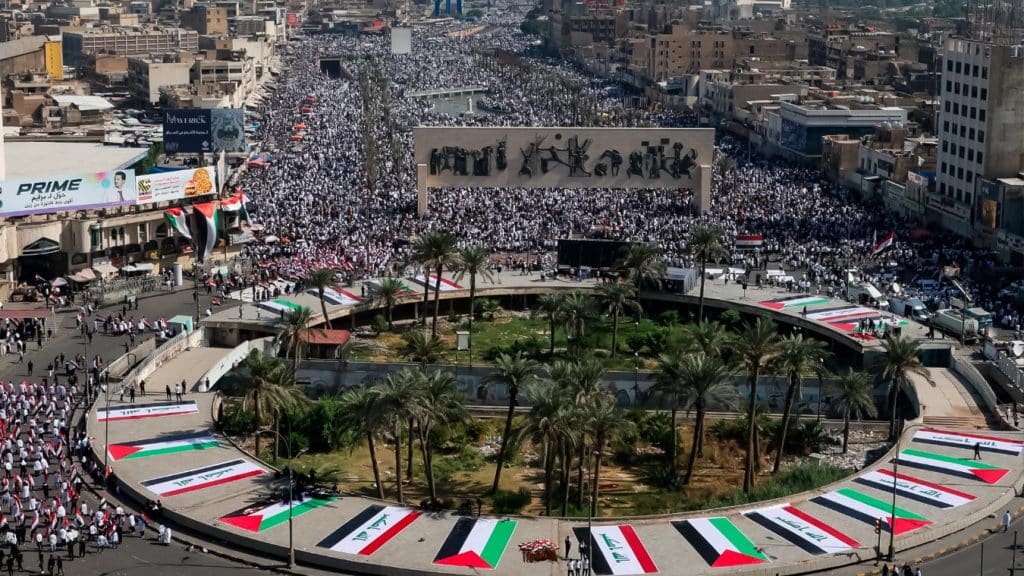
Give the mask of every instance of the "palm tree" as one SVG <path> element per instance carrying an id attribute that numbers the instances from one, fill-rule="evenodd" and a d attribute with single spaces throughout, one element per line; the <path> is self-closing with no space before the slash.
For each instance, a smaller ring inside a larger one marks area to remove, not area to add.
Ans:
<path id="1" fill-rule="evenodd" d="M 847 451 L 851 416 L 859 413 L 868 417 L 877 417 L 877 409 L 874 401 L 872 377 L 867 373 L 855 371 L 851 368 L 837 379 L 834 385 L 836 400 L 843 413 L 844 425 L 842 450 L 845 455 Z"/>
<path id="2" fill-rule="evenodd" d="M 307 282 L 317 289 L 318 296 L 325 325 L 327 329 L 331 329 L 331 324 L 326 307 L 325 296 L 325 290 L 333 285 L 334 281 L 334 271 L 330 269 L 321 267 L 311 270 L 307 276 Z"/>
<path id="3" fill-rule="evenodd" d="M 674 350 L 670 353 L 662 353 L 658 359 L 658 371 L 655 382 L 652 387 L 652 391 L 660 396 L 667 398 L 670 404 L 671 430 L 672 430 L 671 441 L 668 452 L 668 462 L 676 477 L 678 473 L 678 438 L 677 417 L 678 411 L 682 404 L 683 397 L 688 393 L 683 377 L 683 369 L 684 359 L 688 357 L 678 350 Z"/>
<path id="4" fill-rule="evenodd" d="M 666 270 L 666 266 L 662 258 L 661 250 L 654 245 L 635 243 L 629 245 L 621 261 L 621 265 L 626 271 L 626 276 L 639 288 L 646 286 L 660 286 Z"/>
<path id="5" fill-rule="evenodd" d="M 606 313 L 612 316 L 613 322 L 613 328 L 611 350 L 611 356 L 614 357 L 617 353 L 617 341 L 620 315 L 629 312 L 641 313 L 643 307 L 635 300 L 637 293 L 636 286 L 631 282 L 609 282 L 598 285 L 597 298 L 604 308 Z"/>
<path id="6" fill-rule="evenodd" d="M 698 225 L 691 232 L 689 244 L 690 250 L 700 263 L 700 282 L 698 316 L 698 321 L 704 321 L 704 299 L 707 261 L 716 260 L 728 254 L 722 241 L 722 233 L 720 229 L 705 225 Z"/>
<path id="7" fill-rule="evenodd" d="M 381 432 L 382 408 L 380 396 L 374 392 L 372 388 L 365 386 L 359 386 L 347 389 L 341 396 L 341 406 L 346 419 L 352 427 L 364 434 L 367 442 L 378 499 L 384 500 L 384 489 L 381 481 L 379 465 L 376 453 L 376 439 Z"/>
<path id="8" fill-rule="evenodd" d="M 549 323 L 549 330 L 550 344 L 549 355 L 554 355 L 557 323 L 561 321 L 561 316 L 566 295 L 561 293 L 547 293 L 539 296 L 536 302 L 536 306 L 530 316 L 535 316 L 541 314 L 545 315 Z"/>
<path id="9" fill-rule="evenodd" d="M 897 421 L 897 401 L 900 391 L 908 384 L 910 374 L 917 374 L 926 378 L 930 377 L 928 371 L 921 361 L 919 342 L 908 337 L 897 337 L 891 333 L 886 335 L 883 341 L 884 353 L 875 367 L 883 378 L 889 382 L 888 403 L 890 414 L 890 440 L 895 440 L 899 432 Z"/>
<path id="10" fill-rule="evenodd" d="M 605 369 L 602 362 L 595 358 L 578 358 L 571 361 L 556 361 L 549 369 L 552 378 L 566 394 L 572 406 L 571 417 L 577 421 L 577 428 L 583 425 L 583 413 L 588 405 L 592 404 L 596 399 L 607 392 L 601 387 Z M 585 436 L 582 432 L 575 443 L 579 465 L 577 469 L 577 485 L 581 487 L 577 492 L 577 506 L 582 508 L 584 495 L 582 488 L 584 480 L 584 468 L 588 459 L 586 448 Z"/>
<path id="11" fill-rule="evenodd" d="M 706 355 L 721 358 L 726 357 L 736 340 L 733 334 L 723 325 L 716 321 L 699 321 L 701 322 L 686 325 L 683 329 L 682 339 L 685 350 L 691 353 L 701 352 Z"/>
<path id="12" fill-rule="evenodd" d="M 389 330 L 393 330 L 393 310 L 399 297 L 406 289 L 404 285 L 400 279 L 387 277 L 380 280 L 378 287 L 378 296 L 383 299 L 385 307 Z"/>
<path id="13" fill-rule="evenodd" d="M 425 372 L 428 364 L 436 363 L 441 357 L 446 348 L 444 341 L 436 335 L 427 335 L 425 329 L 407 332 L 402 335 L 403 342 L 399 349 L 399 354 L 406 359 L 419 363 L 421 371 Z"/>
<path id="14" fill-rule="evenodd" d="M 705 430 L 704 422 L 708 405 L 712 400 L 721 404 L 732 404 L 736 392 L 732 369 L 719 357 L 698 353 L 683 357 L 679 369 L 678 376 L 686 392 L 687 406 L 694 408 L 696 415 L 692 444 L 683 484 L 689 484 L 692 477 L 697 457 L 703 456 L 704 434 Z"/>
<path id="15" fill-rule="evenodd" d="M 294 385 L 294 374 L 285 363 L 274 357 L 263 354 L 254 349 L 245 360 L 246 374 L 241 380 L 240 391 L 242 409 L 254 412 L 257 428 L 265 424 L 268 416 L 274 416 L 275 421 L 284 409 L 302 406 L 308 400 L 301 390 Z M 255 438 L 255 453 L 258 458 L 260 451 L 260 435 L 258 429 Z"/>
<path id="16" fill-rule="evenodd" d="M 418 379 L 420 408 L 417 418 L 422 454 L 430 501 L 437 502 L 437 493 L 433 470 L 433 450 L 430 438 L 436 425 L 464 421 L 468 415 L 462 396 L 457 389 L 457 381 L 453 373 L 436 370 Z"/>
<path id="17" fill-rule="evenodd" d="M 755 468 L 759 463 L 755 460 L 755 454 L 757 439 L 757 428 L 755 424 L 755 414 L 757 403 L 757 385 L 761 372 L 767 361 L 775 355 L 778 345 L 778 338 L 773 321 L 760 317 L 752 324 L 747 324 L 740 338 L 740 355 L 743 366 L 747 374 L 749 386 L 748 408 L 748 434 L 747 449 L 745 458 L 744 493 L 748 495 L 755 482 L 754 476 Z"/>
<path id="18" fill-rule="evenodd" d="M 308 307 L 300 306 L 298 308 L 292 309 L 285 315 L 285 322 L 276 338 L 277 343 L 286 346 L 286 359 L 291 353 L 293 361 L 293 373 L 297 370 L 300 359 L 302 342 L 311 332 L 309 325 L 312 316 L 312 312 Z"/>
<path id="19" fill-rule="evenodd" d="M 590 297 L 579 292 L 574 292 L 565 296 L 560 316 L 565 328 L 567 338 L 571 344 L 573 349 L 578 353 L 582 350 L 585 331 L 587 321 L 594 318 L 593 302 Z"/>
<path id="20" fill-rule="evenodd" d="M 511 440 L 514 412 L 519 392 L 522 387 L 528 386 L 536 381 L 539 367 L 538 363 L 518 352 L 513 356 L 503 353 L 498 356 L 495 361 L 495 372 L 486 378 L 489 383 L 502 384 L 507 385 L 508 395 L 508 406 L 502 439 L 496 461 L 496 469 L 490 493 L 495 493 L 499 486 L 501 473 L 506 456 L 506 450 Z"/>
<path id="21" fill-rule="evenodd" d="M 773 362 L 775 368 L 787 377 L 788 382 L 781 426 L 779 430 L 776 445 L 776 457 L 773 467 L 773 473 L 778 473 L 785 450 L 785 443 L 795 399 L 800 393 L 802 378 L 809 373 L 819 373 L 823 368 L 824 359 L 828 354 L 826 345 L 818 340 L 803 338 L 801 333 L 784 338 L 779 344 L 778 353 Z"/>
<path id="22" fill-rule="evenodd" d="M 437 323 L 439 315 L 439 296 L 443 270 L 447 267 L 451 267 L 456 261 L 456 237 L 447 231 L 434 230 L 418 237 L 414 245 L 414 251 L 417 261 L 423 263 L 428 271 L 425 278 L 425 282 L 428 286 L 430 281 L 429 272 L 432 268 L 436 276 L 434 310 L 431 331 L 434 336 L 437 332 Z"/>
<path id="23" fill-rule="evenodd" d="M 621 435 L 633 428 L 633 424 L 627 417 L 624 411 L 617 407 L 614 397 L 607 393 L 596 397 L 584 410 L 586 426 L 594 441 L 594 457 L 595 455 L 592 495 L 590 506 L 590 516 L 597 516 L 597 502 L 600 490 L 600 476 L 603 454 L 608 444 L 614 441 Z"/>
<path id="24" fill-rule="evenodd" d="M 490 258 L 490 253 L 482 247 L 476 246 L 471 246 L 460 249 L 456 258 L 458 270 L 455 280 L 460 281 L 468 273 L 470 280 L 470 301 L 469 330 L 472 334 L 472 324 L 475 312 L 476 281 L 478 277 L 485 281 L 492 282 L 493 276 L 489 268 Z"/>
<path id="25" fill-rule="evenodd" d="M 404 502 L 404 490 L 402 476 L 402 464 L 401 460 L 402 446 L 403 425 L 410 419 L 416 418 L 419 414 L 420 406 L 420 389 L 417 384 L 417 380 L 423 377 L 421 373 L 408 368 L 390 375 L 378 386 L 374 387 L 373 391 L 377 396 L 383 418 L 391 427 L 395 442 L 395 470 L 397 494 L 397 498 L 400 503 Z"/>
<path id="26" fill-rule="evenodd" d="M 574 435 L 574 430 L 563 392 L 559 386 L 550 380 L 539 380 L 524 390 L 530 409 L 524 426 L 519 432 L 521 438 L 531 438 L 535 445 L 543 446 L 544 490 L 545 514 L 550 516 L 553 507 L 552 494 L 554 479 L 554 469 L 556 457 L 559 453 L 565 453 L 562 449 L 564 443 L 571 440 Z M 563 459 L 563 467 L 567 469 L 567 464 Z"/>

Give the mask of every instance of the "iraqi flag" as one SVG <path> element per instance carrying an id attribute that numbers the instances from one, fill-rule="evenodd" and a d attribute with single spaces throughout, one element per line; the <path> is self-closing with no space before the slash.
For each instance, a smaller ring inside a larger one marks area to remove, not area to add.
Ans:
<path id="1" fill-rule="evenodd" d="M 219 210 L 217 202 L 205 202 L 207 203 L 194 204 L 191 223 L 192 235 L 196 248 L 196 257 L 201 262 L 210 257 L 217 243 L 218 235 L 218 214 Z"/>
<path id="2" fill-rule="evenodd" d="M 768 561 L 767 556 L 756 547 L 751 540 L 738 529 L 727 517 L 711 517 L 672 522 L 673 527 L 684 537 L 711 567 L 731 567 L 761 564 Z"/>
<path id="3" fill-rule="evenodd" d="M 517 521 L 509 519 L 501 519 L 459 518 L 435 557 L 433 564 L 479 569 L 496 569 L 517 525 Z"/>
<path id="4" fill-rule="evenodd" d="M 897 536 L 931 524 L 925 517 L 899 507 L 892 508 L 891 504 L 849 488 L 843 488 L 812 498 L 813 502 L 873 526 L 876 520 L 883 520 L 893 531 Z M 891 515 L 895 509 L 895 516 Z"/>
<path id="5" fill-rule="evenodd" d="M 1008 469 L 974 460 L 965 459 L 912 449 L 905 449 L 898 456 L 899 463 L 914 467 L 982 481 L 988 484 L 997 484 L 1009 471 Z"/>
<path id="6" fill-rule="evenodd" d="M 872 251 L 872 255 L 877 255 L 882 252 L 891 247 L 895 240 L 895 236 L 894 232 L 890 232 L 887 236 L 880 241 L 876 242 L 873 246 Z"/>
<path id="7" fill-rule="evenodd" d="M 976 497 L 970 494 L 904 474 L 895 474 L 891 471 L 886 469 L 878 469 L 862 475 L 856 478 L 856 482 L 891 493 L 894 488 L 901 495 L 906 498 L 943 509 L 957 507 L 972 502 Z"/>
<path id="8" fill-rule="evenodd" d="M 372 555 L 411 524 L 421 513 L 413 509 L 391 506 L 371 505 L 319 542 L 317 546 L 338 552 L 364 556 Z"/>
<path id="9" fill-rule="evenodd" d="M 168 224 L 178 234 L 191 240 L 192 235 L 188 225 L 188 219 L 183 209 L 178 207 L 168 209 L 164 213 L 164 217 Z"/>
<path id="10" fill-rule="evenodd" d="M 761 234 L 737 234 L 735 237 L 735 247 L 738 249 L 756 249 L 763 246 L 763 238 Z"/>
<path id="11" fill-rule="evenodd" d="M 658 569 L 631 525 L 611 525 L 607 526 L 595 526 L 589 530 L 585 527 L 572 528 L 579 542 L 592 542 L 592 569 L 594 573 L 603 576 L 639 575 L 657 573 Z"/>
<path id="12" fill-rule="evenodd" d="M 812 516 L 788 504 L 758 509 L 742 513 L 748 518 L 812 555 L 818 555 L 844 552 L 861 546 L 856 540 L 834 528 L 826 521 Z"/>
<path id="13" fill-rule="evenodd" d="M 219 442 L 213 437 L 208 434 L 189 435 L 166 438 L 155 440 L 146 440 L 110 445 L 108 452 L 112 460 L 117 461 L 128 459 L 136 459 L 210 449 L 219 446 Z"/>
<path id="14" fill-rule="evenodd" d="M 250 461 L 242 459 L 232 460 L 206 467 L 144 481 L 141 483 L 147 490 L 161 497 L 168 497 L 216 486 L 264 474 L 265 470 Z"/>
<path id="15" fill-rule="evenodd" d="M 240 217 L 245 219 L 247 224 L 251 227 L 252 223 L 249 216 L 246 195 L 242 190 L 225 199 L 221 200 L 220 204 L 220 208 L 225 215 L 238 213 Z"/>
<path id="16" fill-rule="evenodd" d="M 322 499 L 309 497 L 305 497 L 293 502 L 290 507 L 288 502 L 277 502 L 262 506 L 250 507 L 232 513 L 220 518 L 220 521 L 250 532 L 258 533 L 288 521 L 290 515 L 294 518 L 314 509 L 324 506 L 335 500 L 334 498 Z"/>
<path id="17" fill-rule="evenodd" d="M 1002 437 L 944 430 L 933 428 L 922 428 L 916 432 L 913 438 L 913 442 L 972 449 L 976 446 L 983 451 L 1005 454 L 1013 456 L 1019 456 L 1024 448 L 1024 441 Z"/>

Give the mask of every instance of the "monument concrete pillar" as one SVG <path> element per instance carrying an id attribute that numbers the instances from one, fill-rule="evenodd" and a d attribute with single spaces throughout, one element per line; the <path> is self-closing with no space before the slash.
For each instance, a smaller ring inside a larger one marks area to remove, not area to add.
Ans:
<path id="1" fill-rule="evenodd" d="M 427 180 L 429 173 L 429 168 L 427 164 L 422 163 L 418 163 L 416 167 L 417 185 L 417 216 L 425 216 L 429 212 L 428 203 L 428 193 Z"/>
<path id="2" fill-rule="evenodd" d="M 695 207 L 700 214 L 703 214 L 710 209 L 711 203 L 710 197 L 713 178 L 713 169 L 711 165 L 700 165 L 696 185 L 693 190 Z"/>

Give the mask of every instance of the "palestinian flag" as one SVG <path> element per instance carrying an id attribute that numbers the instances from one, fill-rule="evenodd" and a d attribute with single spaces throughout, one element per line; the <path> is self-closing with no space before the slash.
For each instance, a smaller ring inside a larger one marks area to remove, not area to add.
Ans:
<path id="1" fill-rule="evenodd" d="M 896 491 L 903 497 L 940 508 L 953 508 L 969 503 L 974 500 L 975 496 L 904 474 L 896 474 L 886 469 L 879 469 L 862 475 L 855 479 L 856 482 L 891 493 L 895 485 Z"/>
<path id="2" fill-rule="evenodd" d="M 772 309 L 779 310 L 787 308 L 795 308 L 823 304 L 830 302 L 829 298 L 822 296 L 805 294 L 800 295 L 785 297 L 759 302 L 761 306 Z"/>
<path id="3" fill-rule="evenodd" d="M 432 562 L 439 565 L 454 566 L 477 569 L 496 569 L 505 550 L 517 526 L 517 521 L 509 519 L 496 520 L 492 519 L 468 518 L 459 518 Z"/>
<path id="4" fill-rule="evenodd" d="M 764 508 L 742 513 L 746 517 L 807 552 L 814 555 L 845 552 L 861 546 L 856 540 L 832 527 L 825 521 L 814 517 L 788 504 Z"/>
<path id="5" fill-rule="evenodd" d="M 319 542 L 316 546 L 344 553 L 365 556 L 370 556 L 411 524 L 421 513 L 410 508 L 378 505 L 371 505 Z"/>
<path id="6" fill-rule="evenodd" d="M 293 517 L 299 516 L 309 511 L 326 505 L 335 500 L 334 498 L 322 499 L 305 497 L 292 502 L 289 509 L 289 502 L 277 502 L 262 506 L 249 507 L 232 513 L 220 518 L 220 521 L 246 531 L 258 533 L 288 521 L 289 513 Z"/>
<path id="7" fill-rule="evenodd" d="M 261 475 L 266 472 L 261 467 L 249 461 L 242 459 L 238 459 L 192 470 L 144 481 L 140 483 L 151 492 L 162 497 L 168 497 L 224 484 Z"/>
<path id="8" fill-rule="evenodd" d="M 910 466 L 949 474 L 967 478 L 980 480 L 988 484 L 997 484 L 1009 471 L 1008 469 L 974 460 L 965 459 L 911 449 L 905 449 L 898 455 L 898 462 Z"/>
<path id="9" fill-rule="evenodd" d="M 191 226 L 196 247 L 196 256 L 200 263 L 211 256 L 218 240 L 218 214 L 219 210 L 217 202 L 208 202 L 193 205 L 193 209 Z"/>
<path id="10" fill-rule="evenodd" d="M 246 195 L 243 191 L 240 191 L 230 197 L 220 201 L 220 209 L 225 215 L 229 214 L 238 213 L 240 217 L 245 219 L 250 227 L 252 223 L 249 217 Z"/>
<path id="11" fill-rule="evenodd" d="M 128 459 L 135 459 L 209 449 L 218 447 L 219 443 L 215 438 L 207 434 L 195 434 L 191 435 L 145 440 L 110 445 L 107 451 L 112 461 L 117 461 Z"/>
<path id="12" fill-rule="evenodd" d="M 282 299 L 276 299 L 271 301 L 265 301 L 258 304 L 259 307 L 266 309 L 270 311 L 279 313 L 282 312 L 287 313 L 305 308 L 307 308 L 297 303 Z"/>
<path id="13" fill-rule="evenodd" d="M 848 488 L 841 489 L 813 498 L 813 502 L 874 526 L 875 521 L 881 519 L 898 535 L 918 529 L 932 523 L 924 517 L 899 507 L 895 507 L 895 517 L 891 516 L 893 509 L 891 503 L 880 500 L 858 491 Z"/>
<path id="14" fill-rule="evenodd" d="M 738 249 L 755 249 L 763 246 L 763 238 L 761 234 L 737 234 L 735 237 L 735 247 Z"/>
<path id="15" fill-rule="evenodd" d="M 631 525 L 611 525 L 607 526 L 594 526 L 591 531 L 584 527 L 572 528 L 579 542 L 593 542 L 591 549 L 591 567 L 594 573 L 601 576 L 651 574 L 659 571 Z"/>
<path id="16" fill-rule="evenodd" d="M 808 313 L 806 318 L 821 322 L 835 322 L 843 320 L 853 320 L 861 318 L 866 318 L 878 315 L 878 310 L 872 308 L 857 306 L 843 306 L 826 309 L 818 310 Z"/>
<path id="17" fill-rule="evenodd" d="M 170 227 L 179 235 L 187 238 L 191 240 L 192 236 L 188 226 L 187 217 L 183 209 L 178 207 L 168 209 L 164 213 L 165 219 Z"/>
<path id="18" fill-rule="evenodd" d="M 914 442 L 973 449 L 977 445 L 983 451 L 1019 456 L 1024 448 L 1024 441 L 995 436 L 984 435 L 931 428 L 922 428 L 916 432 L 913 438 Z"/>
<path id="19" fill-rule="evenodd" d="M 767 556 L 756 547 L 727 517 L 713 517 L 672 522 L 673 527 L 686 539 L 711 567 L 731 567 L 761 564 L 768 561 Z"/>

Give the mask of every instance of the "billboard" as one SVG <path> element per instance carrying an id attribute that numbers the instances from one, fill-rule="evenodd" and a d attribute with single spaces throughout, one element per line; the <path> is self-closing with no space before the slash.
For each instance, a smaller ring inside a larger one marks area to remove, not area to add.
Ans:
<path id="1" fill-rule="evenodd" d="M 136 177 L 137 203 L 142 204 L 196 197 L 216 193 L 216 170 L 213 166 L 194 169 L 189 169 L 144 175 Z"/>
<path id="2" fill-rule="evenodd" d="M 63 66 L 62 45 L 62 41 L 48 41 L 44 43 L 44 56 L 45 66 L 49 79 L 56 80 L 63 80 Z"/>
<path id="3" fill-rule="evenodd" d="M 209 153 L 222 151 L 231 152 L 246 152 L 244 129 L 243 109 L 182 109 L 166 110 L 163 127 L 165 153 Z"/>
<path id="4" fill-rule="evenodd" d="M 132 205 L 136 203 L 135 175 L 133 170 L 119 170 L 114 171 L 17 180 L 4 180 L 0 186 L 0 217 L 5 217 Z"/>
<path id="5" fill-rule="evenodd" d="M 391 50 L 392 54 L 407 54 L 411 52 L 411 28 L 403 28 L 397 27 L 391 29 Z"/>

